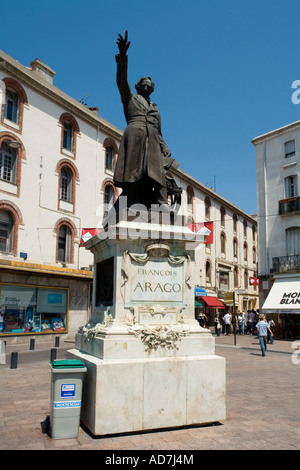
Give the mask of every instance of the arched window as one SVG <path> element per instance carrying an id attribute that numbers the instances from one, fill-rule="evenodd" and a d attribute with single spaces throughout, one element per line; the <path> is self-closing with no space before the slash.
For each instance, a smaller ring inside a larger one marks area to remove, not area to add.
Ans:
<path id="1" fill-rule="evenodd" d="M 194 191 L 191 185 L 188 185 L 186 189 L 187 197 L 187 202 L 188 208 L 192 213 L 193 211 L 194 193 Z"/>
<path id="2" fill-rule="evenodd" d="M 205 216 L 206 220 L 209 220 L 210 218 L 211 202 L 209 198 L 207 197 L 206 197 L 204 202 L 205 204 Z"/>
<path id="3" fill-rule="evenodd" d="M 77 141 L 77 137 L 80 133 L 79 126 L 76 119 L 72 115 L 67 113 L 64 113 L 60 116 L 59 123 L 62 129 L 61 138 L 61 152 L 66 154 L 75 158 L 76 156 Z"/>
<path id="4" fill-rule="evenodd" d="M 221 254 L 225 255 L 226 247 L 226 238 L 224 232 L 222 232 L 220 236 L 220 244 Z"/>
<path id="5" fill-rule="evenodd" d="M 63 166 L 61 169 L 60 182 L 60 199 L 65 201 L 72 202 L 72 173 L 71 169 L 67 166 Z"/>
<path id="6" fill-rule="evenodd" d="M 237 219 L 238 221 L 237 216 L 234 212 L 233 217 L 233 229 L 234 233 L 237 233 Z"/>
<path id="7" fill-rule="evenodd" d="M 248 287 L 248 272 L 245 268 L 244 273 L 244 288 L 247 289 Z"/>
<path id="8" fill-rule="evenodd" d="M 246 239 L 247 235 L 247 222 L 248 221 L 244 220 L 243 225 L 244 236 Z"/>
<path id="9" fill-rule="evenodd" d="M 106 148 L 106 158 L 105 163 L 106 170 L 113 171 L 114 169 L 114 153 L 113 149 L 111 145 L 108 145 Z"/>
<path id="10" fill-rule="evenodd" d="M 10 211 L 0 209 L 0 252 L 5 253 L 10 253 L 13 251 L 14 223 L 14 218 Z"/>
<path id="11" fill-rule="evenodd" d="M 234 286 L 236 288 L 238 288 L 238 268 L 236 265 L 233 270 Z"/>
<path id="12" fill-rule="evenodd" d="M 109 211 L 112 207 L 114 203 L 114 188 L 111 184 L 107 184 L 105 187 L 104 196 L 104 217 L 106 217 L 107 216 Z"/>
<path id="13" fill-rule="evenodd" d="M 23 87 L 17 81 L 12 78 L 7 77 L 2 80 L 5 86 L 5 100 L 2 105 L 2 111 L 1 124 L 6 127 L 13 128 L 15 132 L 22 133 L 23 114 L 24 110 L 24 105 L 28 103 L 27 95 Z"/>
<path id="14" fill-rule="evenodd" d="M 63 125 L 63 148 L 69 150 L 67 151 L 73 152 L 73 137 L 74 133 L 72 124 L 68 121 L 65 121 Z"/>
<path id="15" fill-rule="evenodd" d="M 14 123 L 18 124 L 19 118 L 19 98 L 18 94 L 12 89 L 8 88 L 6 90 L 6 97 L 4 114 L 4 118 Z"/>
<path id="16" fill-rule="evenodd" d="M 65 262 L 70 262 L 71 242 L 71 232 L 70 228 L 66 225 L 61 225 L 59 229 L 58 236 L 58 255 L 57 257 L 58 261 Z"/>
<path id="17" fill-rule="evenodd" d="M 247 262 L 248 258 L 248 246 L 246 242 L 245 242 L 243 246 L 244 252 L 244 261 Z"/>
<path id="18" fill-rule="evenodd" d="M 0 179 L 13 183 L 17 183 L 16 182 L 17 157 L 18 153 L 17 149 L 10 146 L 10 141 L 5 140 L 1 143 L 0 152 Z"/>
<path id="19" fill-rule="evenodd" d="M 236 238 L 234 238 L 233 243 L 233 254 L 234 258 L 237 258 L 238 256 L 238 243 Z"/>
<path id="20" fill-rule="evenodd" d="M 114 169 L 118 153 L 118 149 L 117 145 L 113 139 L 109 137 L 108 137 L 104 140 L 103 144 L 103 148 L 105 153 L 105 160 L 104 158 L 105 166 L 105 171 L 109 173 L 114 171 Z"/>
<path id="21" fill-rule="evenodd" d="M 220 214 L 221 226 L 224 227 L 225 227 L 225 216 L 226 212 L 224 207 L 222 205 L 220 209 Z"/>
<path id="22" fill-rule="evenodd" d="M 0 252 L 10 254 L 16 256 L 18 251 L 18 236 L 19 228 L 20 224 L 23 224 L 22 215 L 18 207 L 9 200 L 0 200 Z"/>
<path id="23" fill-rule="evenodd" d="M 75 164 L 71 161 L 67 159 L 63 159 L 58 162 L 56 169 L 58 176 L 58 210 L 62 210 L 74 213 L 75 211 L 76 189 L 76 181 L 79 181 L 79 176 L 78 171 Z"/>
<path id="24" fill-rule="evenodd" d="M 207 262 L 206 260 L 205 271 L 205 275 L 206 283 L 210 283 L 211 281 L 211 264 L 209 260 Z"/>
<path id="25" fill-rule="evenodd" d="M 57 262 L 66 263 L 74 263 L 74 242 L 76 231 L 74 224 L 70 220 L 66 219 L 60 219 L 57 223 L 55 227 L 55 231 L 57 236 L 57 243 L 56 258 Z"/>
<path id="26" fill-rule="evenodd" d="M 253 247 L 252 251 L 253 259 L 253 264 L 256 264 L 256 247 Z"/>

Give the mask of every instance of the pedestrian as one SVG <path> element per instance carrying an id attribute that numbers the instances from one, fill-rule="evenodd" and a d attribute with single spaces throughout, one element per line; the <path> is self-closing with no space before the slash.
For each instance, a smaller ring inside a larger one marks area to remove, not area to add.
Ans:
<path id="1" fill-rule="evenodd" d="M 243 312 L 239 312 L 237 317 L 238 329 L 239 334 L 242 335 L 240 334 L 244 335 L 244 331 L 245 317 L 245 313 Z"/>
<path id="2" fill-rule="evenodd" d="M 273 334 L 269 327 L 264 315 L 260 313 L 259 318 L 260 321 L 256 324 L 257 329 L 258 337 L 262 354 L 262 356 L 266 356 L 267 344 L 267 338 L 268 330 L 270 333 L 272 337 L 274 335 Z"/>
<path id="3" fill-rule="evenodd" d="M 204 328 L 206 327 L 206 324 L 207 318 L 203 312 L 200 312 L 199 316 L 198 314 L 198 319 L 197 319 L 201 327 Z"/>
<path id="4" fill-rule="evenodd" d="M 249 330 L 249 334 L 251 334 L 252 336 L 253 332 L 254 325 L 255 313 L 252 311 L 248 310 L 247 313 L 247 333 Z"/>
<path id="5" fill-rule="evenodd" d="M 228 312 L 224 315 L 225 331 L 226 335 L 229 335 L 231 332 L 231 325 L 232 315 Z"/>
<path id="6" fill-rule="evenodd" d="M 220 336 L 221 326 L 220 321 L 218 313 L 215 318 L 215 331 L 217 336 Z"/>
<path id="7" fill-rule="evenodd" d="M 273 319 L 269 319 L 268 323 L 269 329 L 270 327 L 270 331 L 268 330 L 267 341 L 268 343 L 272 344 L 274 343 L 273 336 L 272 337 L 270 333 L 271 330 L 272 334 L 273 333 L 274 336 L 274 333 L 275 323 Z"/>

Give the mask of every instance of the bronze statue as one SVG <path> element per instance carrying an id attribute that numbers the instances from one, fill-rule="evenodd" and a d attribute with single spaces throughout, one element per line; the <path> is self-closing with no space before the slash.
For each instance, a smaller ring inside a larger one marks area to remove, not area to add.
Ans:
<path id="1" fill-rule="evenodd" d="M 130 45 L 127 30 L 124 39 L 119 33 L 118 42 L 119 53 L 116 57 L 117 67 L 117 83 L 120 93 L 127 125 L 121 140 L 118 157 L 114 174 L 114 185 L 123 189 L 122 196 L 127 196 L 127 206 L 138 203 L 142 204 L 149 209 L 151 204 L 168 205 L 167 183 L 165 172 L 170 167 L 177 168 L 178 163 L 171 157 L 171 153 L 163 139 L 161 129 L 161 118 L 157 106 L 150 100 L 150 96 L 154 89 L 154 84 L 150 77 L 142 77 L 135 86 L 137 94 L 132 92 L 128 83 L 127 74 L 128 57 L 127 52 Z"/>

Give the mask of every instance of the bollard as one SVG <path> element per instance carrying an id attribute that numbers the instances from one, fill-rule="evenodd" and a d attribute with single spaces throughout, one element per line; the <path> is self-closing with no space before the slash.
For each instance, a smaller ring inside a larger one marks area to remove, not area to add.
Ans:
<path id="1" fill-rule="evenodd" d="M 55 347 L 59 347 L 59 345 L 60 337 L 55 337 Z"/>
<path id="2" fill-rule="evenodd" d="M 50 360 L 51 362 L 55 360 L 56 360 L 56 354 L 57 350 L 55 348 L 51 348 Z"/>
<path id="3" fill-rule="evenodd" d="M 11 369 L 15 369 L 17 368 L 18 358 L 18 352 L 12 352 L 11 355 L 11 363 L 10 367 Z"/>
<path id="4" fill-rule="evenodd" d="M 35 348 L 35 339 L 30 339 L 30 350 L 34 350 Z"/>

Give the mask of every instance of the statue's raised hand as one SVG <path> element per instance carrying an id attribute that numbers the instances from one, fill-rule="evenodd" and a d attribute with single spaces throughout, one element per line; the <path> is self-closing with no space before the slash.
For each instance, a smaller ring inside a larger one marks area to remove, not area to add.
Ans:
<path id="1" fill-rule="evenodd" d="M 123 38 L 120 33 L 118 36 L 117 44 L 119 49 L 120 55 L 126 55 L 128 49 L 130 45 L 130 41 L 128 41 L 128 31 L 125 32 L 125 37 Z"/>

